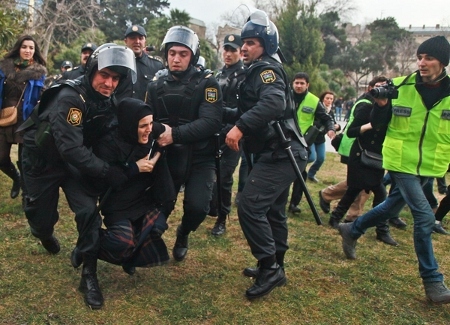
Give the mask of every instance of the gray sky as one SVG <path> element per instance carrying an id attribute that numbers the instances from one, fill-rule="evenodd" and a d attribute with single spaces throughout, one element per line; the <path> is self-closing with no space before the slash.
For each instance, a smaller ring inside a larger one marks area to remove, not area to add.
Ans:
<path id="1" fill-rule="evenodd" d="M 410 25 L 417 27 L 424 25 L 432 27 L 438 24 L 444 27 L 450 27 L 450 1 L 446 0 L 377 0 L 373 1 L 367 0 L 353 0 L 353 4 L 359 9 L 352 16 L 349 22 L 362 24 L 369 23 L 378 18 L 384 18 L 391 16 L 395 18 L 400 27 L 406 27 Z M 175 8 L 186 11 L 193 17 L 204 21 L 207 27 L 212 24 L 220 22 L 222 14 L 232 12 L 241 4 L 246 4 L 251 5 L 253 1 L 245 0 L 169 0 L 171 9 Z"/>

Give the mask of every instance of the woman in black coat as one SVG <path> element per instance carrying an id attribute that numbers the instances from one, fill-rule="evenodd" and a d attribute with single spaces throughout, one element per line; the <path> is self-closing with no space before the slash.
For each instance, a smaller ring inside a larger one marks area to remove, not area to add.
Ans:
<path id="1" fill-rule="evenodd" d="M 93 148 L 95 154 L 115 168 L 122 168 L 129 179 L 119 188 L 105 195 L 106 184 L 100 184 L 104 200 L 101 211 L 106 229 L 101 229 L 99 258 L 113 264 L 122 265 L 125 272 L 133 274 L 136 266 L 153 266 L 163 264 L 169 260 L 167 248 L 161 236 L 167 228 L 166 217 L 168 213 L 162 208 L 166 202 L 175 200 L 176 195 L 164 155 L 159 149 L 153 139 L 157 138 L 165 129 L 162 125 L 153 121 L 152 111 L 148 105 L 138 99 L 126 98 L 119 103 L 118 112 L 119 128 L 99 141 L 98 145 Z"/>
<path id="2" fill-rule="evenodd" d="M 347 166 L 347 185 L 348 187 L 346 192 L 331 215 L 330 222 L 331 226 L 335 225 L 336 227 L 358 195 L 364 189 L 368 194 L 371 190 L 374 194 L 373 207 L 384 201 L 386 197 L 386 190 L 383 184 L 384 169 L 376 169 L 362 164 L 361 160 L 361 156 L 363 149 L 381 155 L 383 142 L 387 131 L 387 126 L 375 129 L 373 129 L 370 120 L 372 110 L 374 101 L 373 97 L 368 92 L 359 100 L 359 104 L 355 108 L 354 119 L 347 129 L 347 136 L 356 138 L 351 148 Z M 377 239 L 393 246 L 399 245 L 390 235 L 387 221 L 385 223 L 378 225 L 376 231 L 377 235 Z M 378 85 L 379 87 L 383 82 Z"/>

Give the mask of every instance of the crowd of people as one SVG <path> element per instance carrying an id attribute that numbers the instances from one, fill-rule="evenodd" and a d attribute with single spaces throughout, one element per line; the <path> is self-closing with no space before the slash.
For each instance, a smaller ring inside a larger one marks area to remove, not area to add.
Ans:
<path id="1" fill-rule="evenodd" d="M 347 180 L 319 191 L 319 205 L 328 214 L 331 200 L 341 199 L 330 215 L 329 226 L 339 230 L 346 258 L 354 259 L 357 240 L 369 227 L 376 226 L 378 240 L 393 246 L 398 244 L 389 234 L 389 224 L 404 227 L 397 213 L 408 203 L 414 218 L 414 242 L 426 297 L 435 303 L 450 303 L 450 291 L 445 285 L 433 253 L 431 231 L 446 233 L 441 221 L 450 208 L 447 195 L 439 207 L 430 205 L 422 187 L 434 178 L 443 179 L 450 162 L 450 103 L 449 78 L 445 71 L 450 55 L 450 43 L 441 35 L 422 42 L 417 51 L 418 72 L 393 80 L 397 94 L 387 98 L 373 94 L 371 90 L 389 86 L 387 77 L 377 76 L 370 82 L 368 91 L 359 98 L 345 101 L 328 90 L 317 97 L 309 91 L 309 75 L 299 71 L 290 81 L 283 67 L 276 26 L 263 11 L 257 10 L 250 15 L 240 34 L 225 35 L 222 52 L 224 65 L 217 75 L 199 63 L 200 49 L 198 36 L 186 26 L 173 26 L 167 32 L 161 46 L 166 65 L 148 56 L 145 50 L 147 33 L 141 25 L 127 27 L 124 36 L 125 45 L 85 43 L 81 49 L 80 66 L 72 68 L 69 61 L 63 62 L 60 76 L 45 87 L 46 63 L 33 36 L 22 36 L 0 62 L 0 108 L 15 106 L 18 114 L 16 122 L 0 127 L 0 169 L 12 179 L 11 199 L 22 193 L 23 209 L 32 234 L 51 255 L 61 251 L 54 229 L 59 217 L 57 208 L 61 188 L 75 216 L 78 238 L 70 258 L 73 268 L 82 267 L 79 287 L 89 308 L 98 309 L 105 304 L 97 276 L 97 264 L 99 259 L 122 267 L 127 274 L 133 275 L 138 267 L 163 265 L 171 258 L 163 237 L 180 191 L 184 187 L 181 218 L 171 256 L 178 262 L 186 260 L 190 240 L 208 214 L 218 216 L 211 235 L 225 235 L 227 218 L 231 211 L 233 176 L 241 158 L 248 166 L 241 171 L 237 212 L 240 225 L 257 265 L 243 269 L 243 274 L 255 280 L 245 293 L 248 299 L 260 298 L 286 283 L 284 257 L 289 248 L 286 210 L 299 214 L 299 203 L 306 188 L 305 180 L 318 183 L 317 173 L 325 160 L 325 136 L 333 139 L 342 131 L 338 152 L 347 166 Z M 374 192 L 373 209 L 361 216 L 369 192 Z M 12 144 L 19 144 L 17 170 L 10 157 Z M 388 170 L 392 183 L 388 196 L 383 181 L 384 170 Z M 376 164 L 365 160 L 366 156 L 383 158 Z M 343 131 L 338 122 L 348 121 Z M 292 196 L 288 204 L 291 183 Z"/>

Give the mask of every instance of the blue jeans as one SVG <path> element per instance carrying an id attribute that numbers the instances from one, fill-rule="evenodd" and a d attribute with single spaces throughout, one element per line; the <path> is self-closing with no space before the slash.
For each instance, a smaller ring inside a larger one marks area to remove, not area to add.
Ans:
<path id="1" fill-rule="evenodd" d="M 410 207 L 414 220 L 414 247 L 418 259 L 420 275 L 424 282 L 438 282 L 443 281 L 443 275 L 438 270 L 438 265 L 434 255 L 431 238 L 432 231 L 435 220 L 434 214 L 426 198 L 422 188 L 430 178 L 390 171 L 390 174 L 396 185 L 385 201 L 374 208 L 354 221 L 351 232 L 351 236 L 356 239 L 363 235 L 368 228 L 376 226 L 379 223 L 398 215 L 406 203 Z"/>
<path id="2" fill-rule="evenodd" d="M 339 121 L 341 120 L 342 112 L 342 107 L 337 107 L 336 105 L 335 110 L 336 116 L 336 120 Z"/>
<path id="3" fill-rule="evenodd" d="M 308 163 L 314 161 L 314 162 L 309 169 L 307 175 L 309 178 L 313 178 L 323 164 L 325 159 L 326 146 L 325 143 L 321 143 L 323 144 L 314 144 L 310 147 L 311 153 L 308 160 Z"/>

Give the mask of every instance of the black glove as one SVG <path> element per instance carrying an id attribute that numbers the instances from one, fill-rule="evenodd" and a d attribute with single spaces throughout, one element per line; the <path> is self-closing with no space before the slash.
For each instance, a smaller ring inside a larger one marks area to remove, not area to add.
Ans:
<path id="1" fill-rule="evenodd" d="M 128 178 L 120 167 L 114 166 L 110 166 L 105 176 L 105 181 L 114 189 L 120 188 L 124 183 L 128 181 Z"/>
<path id="2" fill-rule="evenodd" d="M 158 122 L 154 121 L 152 124 L 152 135 L 153 139 L 157 139 L 165 130 L 165 126 L 162 124 Z"/>

